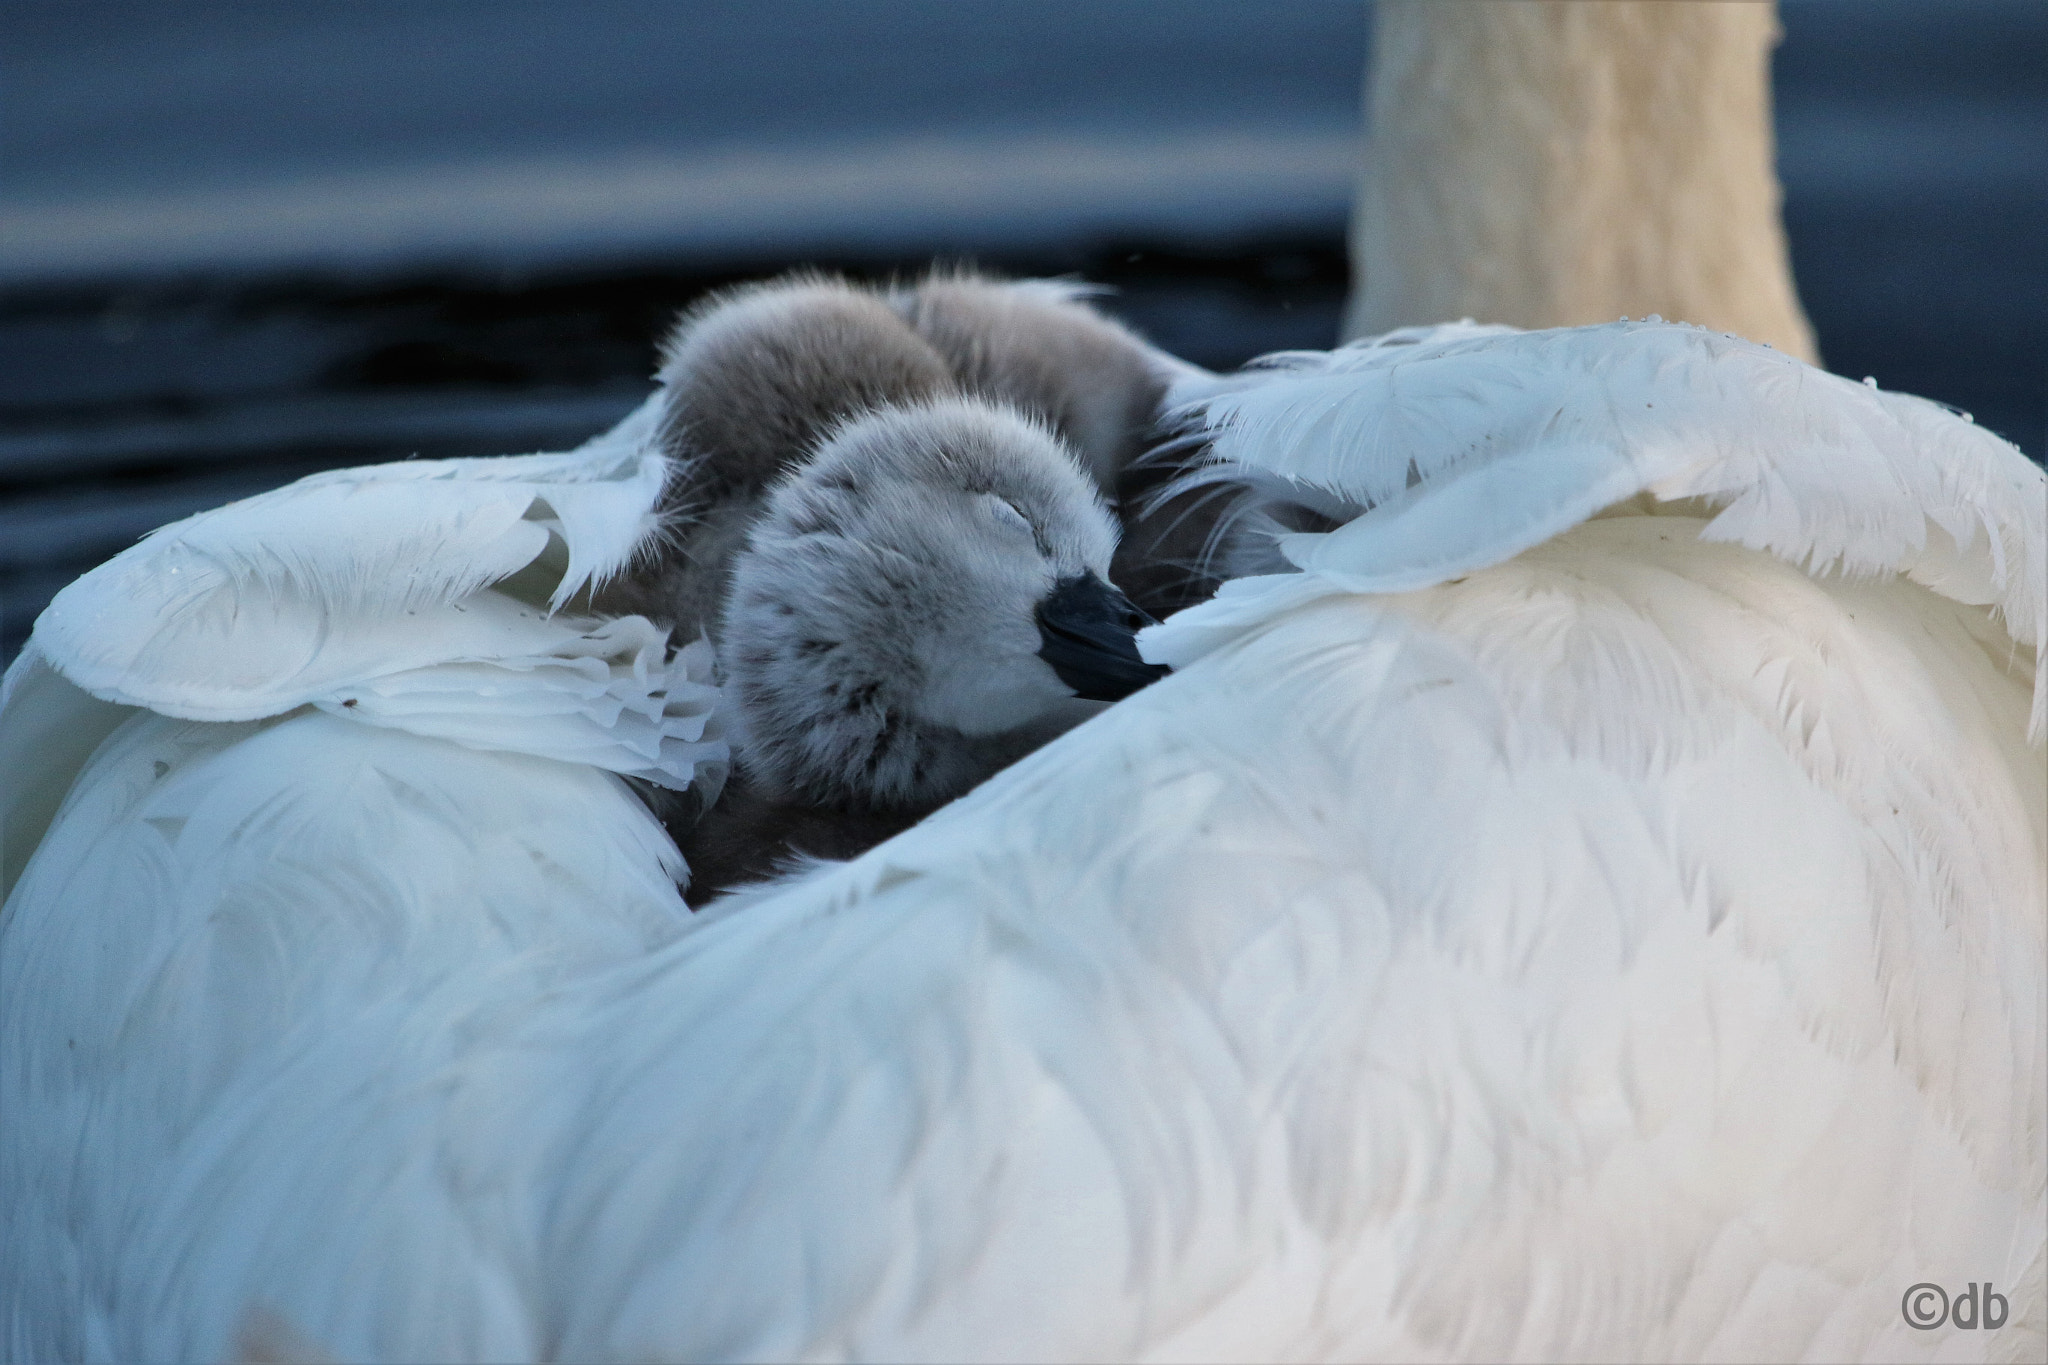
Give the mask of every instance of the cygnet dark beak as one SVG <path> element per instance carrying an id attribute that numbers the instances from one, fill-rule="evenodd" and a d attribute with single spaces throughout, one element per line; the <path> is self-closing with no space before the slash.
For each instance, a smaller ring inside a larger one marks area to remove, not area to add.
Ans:
<path id="1" fill-rule="evenodd" d="M 1165 667 L 1143 662 L 1133 637 L 1140 628 L 1156 623 L 1120 591 L 1091 572 L 1083 576 L 1061 580 L 1050 595 L 1038 604 L 1036 617 L 1043 644 L 1038 654 L 1081 699 L 1111 702 L 1127 696 L 1170 671 Z"/>

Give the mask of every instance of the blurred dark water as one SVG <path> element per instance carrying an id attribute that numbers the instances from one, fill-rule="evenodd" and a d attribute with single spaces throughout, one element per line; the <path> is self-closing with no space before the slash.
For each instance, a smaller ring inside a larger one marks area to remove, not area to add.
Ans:
<path id="1" fill-rule="evenodd" d="M 1775 69 L 1780 165 L 1795 274 L 1829 369 L 1957 405 L 2040 461 L 2048 440 L 2048 4 L 1947 0 L 1939 4 L 1787 4 L 1781 9 L 1786 35 Z"/>
<path id="2" fill-rule="evenodd" d="M 1020 274 L 1079 274 L 1117 287 L 1107 304 L 1167 348 L 1214 367 L 1274 349 L 1331 344 L 1347 282 L 1342 243 L 1368 16 L 1350 0 L 1287 3 L 685 4 L 611 0 L 583 5 L 418 3 L 307 7 L 15 4 L 0 18 L 0 656 L 11 655 L 51 592 L 155 525 L 318 469 L 382 459 L 563 448 L 612 422 L 643 396 L 655 341 L 678 309 L 710 288 L 809 261 L 879 278 L 949 256 Z M 1934 5 L 1787 3 L 1778 77 L 1780 151 L 1795 269 L 1829 368 L 1956 404 L 2041 459 L 2048 424 L 2048 285 L 2042 207 L 2048 179 L 2048 5 L 1992 0 Z"/>

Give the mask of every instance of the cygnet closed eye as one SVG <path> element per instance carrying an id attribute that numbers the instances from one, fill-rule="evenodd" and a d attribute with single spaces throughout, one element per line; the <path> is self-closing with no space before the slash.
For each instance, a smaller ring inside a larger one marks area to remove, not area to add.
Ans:
<path id="1" fill-rule="evenodd" d="M 946 400 L 870 413 L 835 429 L 814 458 L 777 489 L 735 568 L 722 631 L 722 651 L 735 700 L 741 752 L 754 781 L 778 797 L 890 806 L 935 805 L 959 794 L 1024 752 L 1162 672 L 1139 661 L 1130 635 L 1147 621 L 1106 583 L 1115 524 L 1069 451 L 1042 424 L 979 400 Z"/>

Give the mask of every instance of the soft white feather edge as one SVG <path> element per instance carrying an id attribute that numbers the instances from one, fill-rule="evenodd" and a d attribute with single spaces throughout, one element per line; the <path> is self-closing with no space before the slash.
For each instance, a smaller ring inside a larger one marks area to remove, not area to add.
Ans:
<path id="1" fill-rule="evenodd" d="M 1335 532 L 1284 537 L 1282 553 L 1338 591 L 1395 592 L 1430 586 L 1506 560 L 1615 503 L 1645 492 L 1658 500 L 1699 499 L 1720 510 L 1702 535 L 1773 553 L 1816 573 L 1903 574 L 1952 600 L 1995 608 L 2013 638 L 2037 651 L 2030 737 L 2040 742 L 2048 715 L 2048 476 L 2010 444 L 1931 402 L 1836 377 L 1769 348 L 1705 329 L 1651 321 L 1525 332 L 1467 323 L 1403 330 L 1331 352 L 1280 355 L 1237 377 L 1178 385 L 1169 400 L 1208 428 L 1215 458 L 1344 495 L 1367 509 Z M 1267 591 L 1319 595 L 1312 586 L 1254 579 L 1146 634 L 1145 657 L 1179 667 L 1271 613 Z"/>
<path id="2" fill-rule="evenodd" d="M 55 668 L 94 696 L 187 719 L 246 720 L 280 713 L 368 679 L 454 660 L 533 657 L 582 635 L 585 623 L 554 622 L 538 610 L 517 630 L 501 619 L 464 621 L 467 598 L 516 572 L 559 542 L 567 563 L 550 608 L 621 570 L 658 529 L 656 507 L 668 469 L 653 440 L 659 394 L 611 430 L 573 452 L 512 457 L 401 462 L 325 473 L 167 525 L 62 590 L 35 624 L 34 643 Z"/>
<path id="3" fill-rule="evenodd" d="M 104 735 L 87 721 L 138 706 L 180 719 L 227 722 L 262 719 L 308 705 L 360 723 L 500 751 L 584 764 L 674 789 L 721 782 L 730 755 L 720 727 L 709 643 L 670 650 L 666 632 L 640 616 L 601 622 L 542 609 L 481 588 L 519 570 L 556 542 L 566 565 L 551 606 L 623 568 L 653 532 L 666 463 L 654 450 L 658 398 L 574 453 L 405 463 L 324 473 L 164 528 L 60 592 L 0 689 L 0 753 L 36 763 L 0 802 L 0 882 L 16 876 L 92 744 L 58 743 L 57 732 Z"/>

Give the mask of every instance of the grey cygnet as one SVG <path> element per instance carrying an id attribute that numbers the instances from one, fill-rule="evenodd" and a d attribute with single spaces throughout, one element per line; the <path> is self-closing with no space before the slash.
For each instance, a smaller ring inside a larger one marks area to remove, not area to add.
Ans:
<path id="1" fill-rule="evenodd" d="M 1121 531 L 1111 578 L 1150 615 L 1163 617 L 1210 596 L 1222 579 L 1211 566 L 1219 561 L 1237 506 L 1234 488 L 1213 484 L 1191 491 L 1178 491 L 1180 477 L 1204 465 L 1205 450 L 1197 440 L 1164 441 L 1162 404 L 1173 380 L 1202 372 L 1153 347 L 1084 304 L 1084 289 L 1045 280 L 1003 284 L 962 273 L 935 273 L 914 288 L 890 291 L 889 303 L 944 357 L 958 382 L 970 392 L 1016 406 L 1047 421 L 1080 452 L 1085 467 L 1117 509 Z"/>
<path id="2" fill-rule="evenodd" d="M 714 808 L 700 812 L 658 807 L 691 863 L 690 900 L 773 872 L 794 854 L 850 857 L 909 824 L 1162 671 L 1140 661 L 1131 635 L 1150 619 L 1109 584 L 1118 530 L 1099 493 L 1142 446 L 1167 378 L 1151 350 L 1059 289 L 948 276 L 884 295 L 813 276 L 742 290 L 693 313 L 670 343 L 662 376 L 670 395 L 662 436 L 678 467 L 663 501 L 676 531 L 660 561 L 602 594 L 603 610 L 645 612 L 687 634 L 708 628 L 718 645 L 736 754 L 734 776 Z"/>
<path id="3" fill-rule="evenodd" d="M 1116 570 L 1150 584 L 1169 579 L 1140 547 L 1156 547 L 1124 489 L 1134 480 L 1149 488 L 1170 472 L 1137 459 L 1149 446 L 1169 383 L 1194 369 L 1146 343 L 1084 303 L 1085 289 L 1047 281 L 1001 282 L 958 271 L 937 271 L 914 285 L 878 291 L 808 272 L 716 294 L 683 317 L 666 345 L 659 374 L 667 399 L 660 438 L 676 469 L 661 504 L 669 535 L 656 560 L 607 587 L 596 603 L 605 612 L 648 614 L 685 638 L 715 626 L 727 572 L 775 481 L 804 460 L 837 422 L 881 406 L 959 395 L 987 399 L 1041 420 L 1071 446 L 1097 487 L 1121 509 L 1125 527 Z M 1187 594 L 1169 591 L 1159 605 L 1178 608 Z"/>

